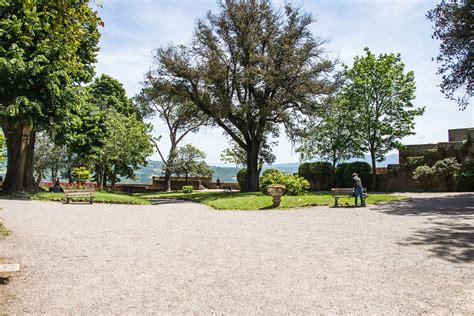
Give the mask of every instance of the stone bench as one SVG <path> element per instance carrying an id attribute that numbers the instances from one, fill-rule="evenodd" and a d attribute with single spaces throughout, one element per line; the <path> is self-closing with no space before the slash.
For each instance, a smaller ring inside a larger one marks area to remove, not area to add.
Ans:
<path id="1" fill-rule="evenodd" d="M 332 188 L 331 190 L 331 194 L 332 194 L 335 200 L 335 204 L 334 205 L 335 207 L 339 206 L 338 203 L 339 198 L 354 198 L 353 194 L 354 190 L 353 188 Z M 363 188 L 363 203 L 361 204 L 365 204 L 365 199 L 368 197 L 366 188 Z"/>
<path id="2" fill-rule="evenodd" d="M 65 191 L 64 196 L 66 205 L 67 204 L 69 204 L 71 200 L 76 199 L 84 199 L 89 200 L 89 204 L 93 204 L 93 200 L 95 195 L 94 191 L 79 190 L 76 190 L 72 191 Z"/>

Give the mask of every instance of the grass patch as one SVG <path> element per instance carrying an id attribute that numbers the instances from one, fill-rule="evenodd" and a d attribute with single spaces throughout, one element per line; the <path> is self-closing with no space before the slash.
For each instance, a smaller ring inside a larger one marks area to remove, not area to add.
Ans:
<path id="1" fill-rule="evenodd" d="M 179 192 L 167 193 L 139 194 L 140 197 L 149 199 L 164 198 L 169 198 L 189 200 L 202 203 L 210 206 L 216 209 L 223 210 L 249 210 L 270 209 L 272 205 L 272 198 L 259 192 L 253 193 L 227 192 L 202 192 L 196 191 L 192 193 L 185 193 Z M 334 198 L 328 192 L 317 193 L 309 192 L 299 196 L 283 196 L 281 204 L 278 209 L 284 209 L 308 206 L 330 206 L 334 205 Z M 405 197 L 389 194 L 370 194 L 366 204 L 374 204 L 404 199 Z M 340 204 L 353 205 L 353 199 L 340 199 Z"/>
<path id="2" fill-rule="evenodd" d="M 102 191 L 95 192 L 94 203 L 124 204 L 139 205 L 149 205 L 152 203 L 146 199 L 136 195 L 132 195 L 120 193 L 113 193 Z M 64 194 L 62 193 L 41 192 L 31 195 L 31 199 L 35 200 L 46 201 L 64 201 Z M 81 199 L 75 198 L 72 202 L 88 202 L 88 199 Z"/>

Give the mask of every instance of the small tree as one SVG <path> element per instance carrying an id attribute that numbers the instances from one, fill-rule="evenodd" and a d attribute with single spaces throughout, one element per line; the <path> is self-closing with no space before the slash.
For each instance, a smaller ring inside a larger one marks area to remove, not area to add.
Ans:
<path id="1" fill-rule="evenodd" d="M 433 169 L 428 166 L 424 165 L 423 166 L 419 166 L 414 170 L 413 175 L 413 179 L 419 181 L 422 186 L 424 190 L 424 191 L 428 191 L 431 188 L 433 180 L 434 173 Z"/>
<path id="2" fill-rule="evenodd" d="M 109 170 L 110 174 L 112 189 L 115 189 L 119 174 L 131 178 L 134 176 L 134 170 L 138 169 L 140 165 L 146 165 L 146 158 L 152 154 L 152 146 L 150 142 L 150 126 L 132 116 L 128 116 L 121 114 L 114 110 L 108 110 L 106 115 L 107 119 L 105 126 L 107 131 L 104 136 L 103 145 L 101 149 L 101 154 L 98 158 L 97 163 Z"/>
<path id="3" fill-rule="evenodd" d="M 404 72 L 405 67 L 399 54 L 382 54 L 377 57 L 365 48 L 365 56 L 355 58 L 352 68 L 345 66 L 344 75 L 349 82 L 343 89 L 344 98 L 355 107 L 355 119 L 358 123 L 358 127 L 362 134 L 364 151 L 370 151 L 372 167 L 372 190 L 376 189 L 376 162 L 385 160 L 385 155 L 390 151 L 397 148 L 401 145 L 399 141 L 403 137 L 414 134 L 414 119 L 424 113 L 424 108 L 414 108 L 412 101 L 415 97 L 415 86 L 414 75 L 413 71 Z"/>
<path id="4" fill-rule="evenodd" d="M 174 173 L 179 175 L 181 174 L 185 175 L 186 183 L 188 185 L 188 177 L 191 175 L 201 176 L 202 175 L 213 175 L 208 171 L 209 167 L 205 164 L 204 159 L 206 158 L 206 154 L 202 151 L 190 144 L 188 144 L 177 149 L 176 155 L 172 169 Z"/>
<path id="5" fill-rule="evenodd" d="M 455 158 L 445 158 L 447 159 L 440 160 L 435 163 L 432 168 L 435 175 L 439 176 L 445 183 L 448 191 L 452 191 L 452 183 L 454 178 L 460 169 L 460 165 Z"/>
<path id="6" fill-rule="evenodd" d="M 85 167 L 78 167 L 73 170 L 73 176 L 76 181 L 82 184 L 83 184 L 90 179 L 91 175 L 91 173 L 89 169 Z"/>
<path id="7" fill-rule="evenodd" d="M 357 115 L 355 107 L 339 96 L 333 99 L 326 111 L 322 116 L 321 122 L 316 125 L 307 127 L 300 131 L 299 136 L 296 141 L 301 145 L 296 150 L 300 155 L 300 160 L 309 160 L 320 159 L 330 162 L 332 166 L 331 179 L 331 187 L 334 186 L 334 174 L 336 166 L 341 162 L 356 157 L 362 157 L 364 152 L 362 144 L 361 133 L 358 127 Z"/>
<path id="8" fill-rule="evenodd" d="M 37 134 L 35 150 L 34 164 L 36 179 L 38 185 L 45 176 L 49 170 L 51 181 L 55 181 L 58 177 L 61 171 L 67 167 L 67 163 L 68 159 L 67 150 L 64 146 L 59 146 L 55 144 L 49 136 L 45 132 Z"/>

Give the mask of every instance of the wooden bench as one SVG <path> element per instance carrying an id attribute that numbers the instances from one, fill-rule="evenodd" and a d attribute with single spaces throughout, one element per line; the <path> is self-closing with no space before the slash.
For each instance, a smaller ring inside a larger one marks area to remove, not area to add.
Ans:
<path id="1" fill-rule="evenodd" d="M 68 203 L 73 199 L 85 199 L 89 200 L 90 205 L 91 204 L 93 203 L 94 195 L 95 195 L 94 191 L 76 190 L 72 190 L 74 191 L 65 191 L 64 195 L 65 201 L 66 204 L 70 204 Z"/>
<path id="2" fill-rule="evenodd" d="M 354 190 L 353 188 L 331 188 L 331 193 L 335 199 L 335 203 L 334 205 L 335 207 L 339 206 L 338 203 L 339 198 L 354 198 L 353 194 Z M 363 203 L 361 204 L 365 204 L 365 199 L 368 197 L 366 188 L 363 188 Z"/>

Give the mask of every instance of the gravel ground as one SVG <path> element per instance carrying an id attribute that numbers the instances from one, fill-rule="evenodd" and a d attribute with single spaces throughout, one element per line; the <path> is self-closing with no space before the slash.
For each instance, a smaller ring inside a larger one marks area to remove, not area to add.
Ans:
<path id="1" fill-rule="evenodd" d="M 8 284 L 0 286 L 6 294 L 1 311 L 17 314 L 29 313 L 136 314 L 147 313 L 252 314 L 371 313 L 399 314 L 430 313 L 446 314 L 451 313 L 474 314 L 474 194 L 446 196 L 447 195 L 417 195 L 413 200 L 362 208 L 338 208 L 316 207 L 286 211 L 214 211 L 202 205 L 186 202 L 173 202 L 150 206 L 104 205 L 69 205 L 47 202 L 0 200 L 0 216 L 12 232 L 11 236 L 0 242 L 0 256 L 11 258 L 22 264 L 22 272 L 13 276 Z"/>

